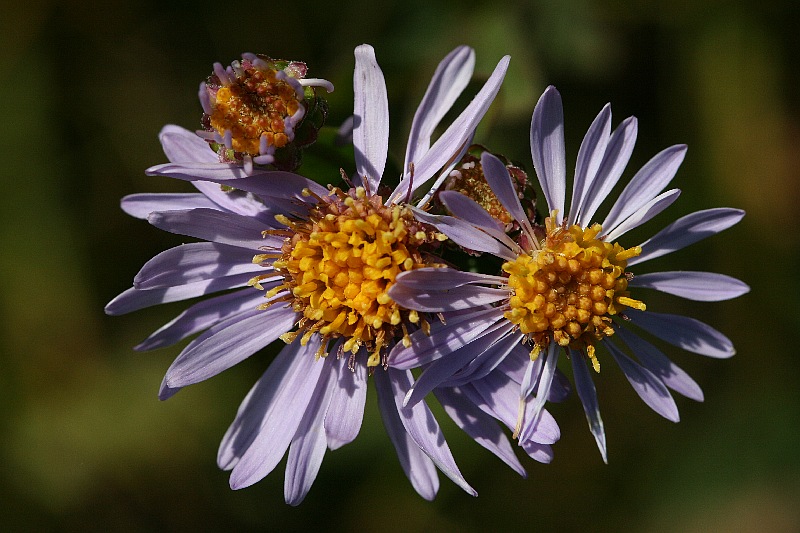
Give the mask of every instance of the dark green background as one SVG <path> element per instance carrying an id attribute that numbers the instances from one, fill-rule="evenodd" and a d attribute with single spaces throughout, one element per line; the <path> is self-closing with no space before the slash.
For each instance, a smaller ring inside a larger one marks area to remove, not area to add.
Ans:
<path id="1" fill-rule="evenodd" d="M 570 0 L 522 5 L 492 1 L 343 2 L 330 11 L 314 4 L 139 1 L 108 5 L 32 0 L 4 9 L 0 23 L 0 111 L 4 120 L 0 220 L 0 528 L 6 530 L 167 531 L 236 530 L 398 530 L 796 531 L 800 529 L 800 389 L 798 385 L 798 193 L 798 9 L 794 2 L 638 2 Z M 156 398 L 157 386 L 179 347 L 139 355 L 130 348 L 184 307 L 179 304 L 112 318 L 103 314 L 104 303 L 126 288 L 145 260 L 182 240 L 121 213 L 119 197 L 136 192 L 188 190 L 184 184 L 144 176 L 144 168 L 164 161 L 156 135 L 165 122 L 195 129 L 201 113 L 195 92 L 215 60 L 227 64 L 245 50 L 309 62 L 311 75 L 333 80 L 331 124 L 338 124 L 352 111 L 352 49 L 363 41 L 374 45 L 389 86 L 393 155 L 401 158 L 411 116 L 439 59 L 459 43 L 477 48 L 477 73 L 485 77 L 504 53 L 513 56 L 506 81 L 476 139 L 531 168 L 527 132 L 534 103 L 548 83 L 556 85 L 564 97 L 569 172 L 585 129 L 605 102 L 613 103 L 614 125 L 633 113 L 639 118 L 639 140 L 625 179 L 660 149 L 681 142 L 689 144 L 688 156 L 673 184 L 685 191 L 677 204 L 645 227 L 651 233 L 680 215 L 705 207 L 728 206 L 747 209 L 745 221 L 722 235 L 657 261 L 651 268 L 713 270 L 742 278 L 753 292 L 729 303 L 697 303 L 646 293 L 649 309 L 699 316 L 731 337 L 739 351 L 733 359 L 720 362 L 668 348 L 667 353 L 699 381 L 707 396 L 702 405 L 676 396 L 683 420 L 676 425 L 662 419 L 641 402 L 611 361 L 596 378 L 608 439 L 610 465 L 602 464 L 576 397 L 553 408 L 563 431 L 553 464 L 541 465 L 523 457 L 530 476 L 523 480 L 448 424 L 444 427 L 459 465 L 480 496 L 473 500 L 445 478 L 434 503 L 419 499 L 404 477 L 370 397 L 364 428 L 356 442 L 328 455 L 307 500 L 296 510 L 283 504 L 283 465 L 257 486 L 233 493 L 215 463 L 216 448 L 243 397 L 270 359 L 260 355 L 161 404 Z"/>

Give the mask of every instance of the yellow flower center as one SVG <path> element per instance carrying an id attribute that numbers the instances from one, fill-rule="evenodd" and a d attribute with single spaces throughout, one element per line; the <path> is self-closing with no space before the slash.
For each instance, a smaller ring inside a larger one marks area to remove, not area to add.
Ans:
<path id="1" fill-rule="evenodd" d="M 222 136 L 227 131 L 231 132 L 233 150 L 255 156 L 260 155 L 261 139 L 264 135 L 266 145 L 281 148 L 293 139 L 294 133 L 291 127 L 286 128 L 286 117 L 293 117 L 303 103 L 294 86 L 286 80 L 282 72 L 274 69 L 262 69 L 252 66 L 243 70 L 242 74 L 230 85 L 224 85 L 217 90 L 210 119 L 211 126 Z"/>
<path id="2" fill-rule="evenodd" d="M 601 339 L 614 333 L 611 317 L 627 307 L 644 310 L 645 304 L 629 297 L 628 287 L 627 260 L 640 254 L 641 247 L 624 248 L 617 243 L 611 244 L 596 237 L 602 229 L 599 223 L 585 229 L 577 225 L 569 227 L 556 226 L 552 218 L 545 220 L 547 235 L 540 248 L 519 256 L 513 261 L 506 262 L 502 268 L 509 275 L 508 284 L 512 292 L 508 311 L 503 315 L 518 327 L 535 344 L 530 357 L 535 358 L 541 350 L 553 342 L 586 352 L 596 371 L 600 371 L 593 346 Z"/>
<path id="3" fill-rule="evenodd" d="M 328 341 L 343 337 L 342 350 L 355 354 L 362 345 L 371 353 L 367 366 L 373 367 L 379 365 L 391 340 L 402 337 L 404 342 L 409 343 L 407 324 L 416 324 L 426 329 L 430 326 L 414 311 L 404 310 L 387 295 L 398 273 L 425 266 L 438 266 L 425 261 L 419 251 L 421 245 L 442 240 L 443 236 L 415 220 L 407 207 L 398 205 L 384 206 L 380 195 L 367 196 L 364 189 L 360 187 L 346 193 L 334 188 L 331 195 L 319 201 L 306 219 L 298 220 L 278 215 L 276 219 L 291 230 L 281 250 L 281 256 L 272 265 L 284 278 L 284 283 L 267 292 L 267 298 L 288 289 L 294 310 L 303 314 L 296 330 L 281 337 L 286 342 L 291 342 L 301 334 L 300 342 L 305 345 L 315 332 L 323 338 L 318 356 L 326 355 Z M 270 253 L 254 257 L 254 262 L 267 264 Z M 287 234 L 279 231 L 270 231 L 274 234 Z M 254 285 L 264 278 L 254 279 Z"/>

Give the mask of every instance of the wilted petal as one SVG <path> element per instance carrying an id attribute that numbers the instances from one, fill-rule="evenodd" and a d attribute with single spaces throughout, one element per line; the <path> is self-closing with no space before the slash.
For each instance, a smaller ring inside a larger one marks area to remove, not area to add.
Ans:
<path id="1" fill-rule="evenodd" d="M 642 274 L 637 275 L 629 282 L 629 287 L 650 288 L 692 300 L 699 301 L 719 301 L 734 298 L 749 292 L 749 286 L 734 278 L 722 274 L 706 272 L 686 271 L 673 271 Z"/>
<path id="2" fill-rule="evenodd" d="M 657 413 L 671 421 L 678 422 L 679 416 L 677 407 L 672 397 L 664 384 L 657 376 L 628 357 L 610 342 L 606 341 L 604 343 L 622 370 L 626 377 L 642 400 Z"/>
<path id="3" fill-rule="evenodd" d="M 355 149 L 355 160 L 358 177 L 373 192 L 377 191 L 385 166 L 388 151 L 389 121 L 388 100 L 384 77 L 375 57 L 374 49 L 368 45 L 360 45 L 355 50 L 354 95 L 355 93 L 353 142 Z"/>
<path id="4" fill-rule="evenodd" d="M 548 215 L 552 210 L 557 210 L 557 223 L 562 221 L 564 213 L 566 180 L 565 161 L 563 108 L 560 94 L 553 86 L 549 86 L 539 99 L 533 112 L 530 136 L 530 141 L 533 163 L 548 206 Z"/>
<path id="5" fill-rule="evenodd" d="M 727 358 L 735 355 L 735 350 L 731 341 L 724 335 L 710 326 L 698 320 L 684 316 L 649 312 L 644 312 L 628 309 L 626 313 L 634 324 L 644 329 L 662 340 L 691 352 L 716 358 Z"/>

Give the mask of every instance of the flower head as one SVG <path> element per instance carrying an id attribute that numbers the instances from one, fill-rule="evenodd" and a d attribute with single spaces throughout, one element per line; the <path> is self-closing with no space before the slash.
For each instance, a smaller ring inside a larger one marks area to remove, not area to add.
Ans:
<path id="1" fill-rule="evenodd" d="M 504 260 L 500 275 L 464 273 L 449 269 L 423 269 L 399 275 L 389 295 L 402 305 L 429 313 L 472 309 L 469 332 L 453 327 L 441 333 L 442 345 L 437 354 L 442 360 L 492 334 L 495 343 L 487 351 L 502 352 L 502 342 L 509 338 L 530 348 L 530 363 L 520 390 L 523 399 L 535 391 L 536 405 L 541 407 L 549 395 L 561 350 L 572 362 L 575 385 L 602 456 L 606 459 L 605 433 L 587 363 L 600 372 L 598 348 L 603 347 L 619 365 L 640 397 L 656 412 L 676 422 L 679 414 L 668 388 L 699 401 L 703 395 L 696 383 L 650 343 L 629 329 L 630 323 L 669 343 L 710 357 L 729 357 L 735 353 L 730 340 L 711 327 L 693 318 L 655 313 L 648 309 L 639 289 L 650 288 L 692 299 L 709 301 L 733 298 L 750 290 L 742 282 L 720 274 L 684 271 L 633 275 L 631 267 L 689 245 L 732 226 L 744 216 L 741 210 L 724 208 L 701 211 L 683 217 L 643 243 L 633 246 L 619 244 L 617 240 L 668 207 L 681 193 L 677 188 L 661 193 L 675 175 L 687 148 L 676 145 L 657 154 L 632 178 L 601 223 L 594 222 L 598 210 L 620 178 L 632 152 L 638 125 L 632 116 L 611 133 L 610 105 L 603 109 L 590 127 L 578 152 L 570 209 L 565 211 L 566 183 L 561 96 L 550 86 L 536 105 L 531 126 L 531 149 L 535 169 L 547 203 L 548 216 L 543 226 L 530 218 L 521 204 L 506 166 L 494 155 L 485 152 L 480 161 L 490 187 L 521 229 L 515 240 L 506 235 L 497 221 L 472 200 L 454 191 L 441 192 L 440 199 L 454 216 L 418 215 L 465 248 L 490 253 Z M 520 409 L 516 430 L 523 439 L 538 420 L 539 412 L 527 413 Z M 390 355 L 390 364 L 395 361 L 427 363 L 411 351 L 398 346 Z M 633 361 L 616 342 L 621 339 L 640 362 Z M 438 375 L 444 377 L 464 364 L 463 359 Z M 417 383 L 425 381 L 423 372 Z"/>
<path id="2" fill-rule="evenodd" d="M 335 449 L 353 440 L 360 430 L 369 375 L 373 378 L 384 423 L 408 477 L 420 495 L 432 499 L 438 487 L 436 466 L 466 491 L 475 494 L 459 472 L 438 425 L 425 401 L 403 406 L 414 379 L 409 369 L 391 366 L 385 357 L 396 345 L 411 346 L 411 336 L 436 337 L 426 315 L 400 306 L 387 295 L 399 274 L 421 268 L 439 268 L 434 247 L 444 238 L 438 230 L 416 218 L 406 202 L 420 186 L 436 178 L 440 184 L 469 146 L 475 127 L 497 93 L 509 61 L 504 57 L 477 96 L 431 146 L 431 134 L 470 79 L 475 56 L 470 48 L 458 47 L 441 62 L 414 119 L 401 184 L 385 199 L 378 194 L 388 150 L 388 105 L 385 85 L 371 46 L 356 48 L 354 129 L 356 171 L 351 189 L 327 188 L 290 172 L 255 170 L 246 176 L 237 165 L 210 164 L 206 153 L 195 160 L 203 140 L 185 130 L 168 125 L 160 137 L 171 163 L 150 168 L 147 172 L 191 181 L 202 194 L 176 195 L 134 195 L 123 200 L 123 209 L 162 229 L 208 241 L 182 245 L 153 258 L 136 277 L 134 286 L 109 304 L 106 312 L 116 314 L 168 301 L 180 300 L 228 289 L 236 290 L 196 303 L 141 344 L 139 350 L 168 345 L 200 331 L 168 369 L 159 396 L 166 399 L 181 388 L 216 375 L 279 338 L 287 343 L 244 401 L 219 450 L 218 464 L 231 472 L 231 486 L 245 487 L 268 475 L 288 449 L 285 491 L 286 501 L 295 505 L 304 498 L 318 472 L 326 448 Z M 507 394 L 520 386 L 511 376 L 494 373 L 496 365 L 464 370 L 485 380 L 476 385 L 459 382 L 462 374 L 433 391 L 458 425 L 515 469 L 524 472 L 494 420 L 508 421 L 515 406 Z M 546 413 L 527 441 L 527 453 L 544 462 L 551 457 L 550 445 L 559 438 L 558 427 Z"/>
<path id="3" fill-rule="evenodd" d="M 204 112 L 202 120 L 204 131 L 198 132 L 209 141 L 222 162 L 243 163 L 251 173 L 253 165 L 268 166 L 284 170 L 294 170 L 299 164 L 299 150 L 314 141 L 318 130 L 324 122 L 327 112 L 326 102 L 315 94 L 314 87 L 324 87 L 329 93 L 334 88 L 327 80 L 305 79 L 307 68 L 304 63 L 270 59 L 266 56 L 244 53 L 241 61 L 234 61 L 227 69 L 218 63 L 214 63 L 214 73 L 200 85 L 199 96 Z"/>

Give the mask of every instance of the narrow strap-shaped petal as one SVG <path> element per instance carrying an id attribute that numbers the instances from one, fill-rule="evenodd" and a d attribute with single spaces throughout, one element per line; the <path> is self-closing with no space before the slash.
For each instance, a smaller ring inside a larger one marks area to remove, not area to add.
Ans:
<path id="1" fill-rule="evenodd" d="M 643 365 L 656 375 L 664 382 L 666 386 L 684 396 L 699 402 L 704 401 L 704 395 L 699 385 L 682 369 L 675 364 L 653 345 L 636 335 L 627 328 L 617 328 L 617 333 Z"/>
<path id="2" fill-rule="evenodd" d="M 402 468 L 417 493 L 429 502 L 434 499 L 439 487 L 439 482 L 436 467 L 431 459 L 420 449 L 406 429 L 400 417 L 395 401 L 391 382 L 386 372 L 379 371 L 374 374 L 374 382 L 377 393 L 379 409 L 384 426 L 394 446 Z"/>
<path id="3" fill-rule="evenodd" d="M 606 235 L 606 240 L 612 242 L 616 240 L 624 234 L 633 229 L 645 223 L 674 203 L 681 194 L 680 189 L 672 189 L 657 196 L 634 213 L 617 226 L 609 229 L 611 230 Z"/>
<path id="4" fill-rule="evenodd" d="M 677 407 L 671 395 L 664 384 L 657 376 L 628 357 L 607 339 L 604 343 L 636 392 L 645 403 L 657 413 L 669 420 L 675 422 L 679 422 L 679 415 Z"/>
<path id="5" fill-rule="evenodd" d="M 354 440 L 360 431 L 364 414 L 367 391 L 367 366 L 357 361 L 352 371 L 348 367 L 348 357 L 341 357 L 338 361 L 334 361 L 332 365 L 336 372 L 335 379 L 335 386 L 329 407 L 324 422 L 328 448 L 334 450 Z"/>
<path id="6" fill-rule="evenodd" d="M 435 361 L 424 369 L 408 392 L 403 402 L 404 407 L 412 406 L 420 401 L 444 381 L 477 357 L 488 350 L 515 326 L 509 322 L 505 323 L 501 322 L 489 330 L 482 336 L 456 350 L 447 356 Z"/>
<path id="7" fill-rule="evenodd" d="M 420 402 L 412 407 L 402 408 L 403 400 L 411 386 L 413 377 L 410 371 L 390 368 L 385 372 L 390 382 L 396 408 L 405 429 L 415 442 L 430 458 L 439 470 L 470 495 L 477 496 L 477 492 L 467 483 L 458 468 L 437 421 L 425 402 Z"/>
<path id="8" fill-rule="evenodd" d="M 260 420 L 246 429 L 255 429 L 256 433 L 246 450 L 233 468 L 230 478 L 231 489 L 240 489 L 251 485 L 262 479 L 271 472 L 283 456 L 293 438 L 304 416 L 325 365 L 323 361 L 317 361 L 309 350 L 299 350 L 298 356 L 285 373 L 272 379 L 273 390 L 261 393 L 267 396 L 267 400 L 258 400 L 258 404 L 254 417 L 261 413 Z"/>
<path id="9" fill-rule="evenodd" d="M 488 253 L 509 261 L 516 259 L 517 255 L 502 243 L 469 223 L 454 217 L 431 215 L 420 210 L 414 209 L 414 216 L 422 222 L 430 224 L 446 235 L 457 244 L 471 250 Z"/>
<path id="10" fill-rule="evenodd" d="M 475 52 L 467 46 L 459 46 L 448 54 L 439 64 L 430 82 L 423 98 L 415 113 L 410 132 L 403 169 L 404 174 L 409 170 L 408 164 L 418 160 L 429 149 L 431 137 L 436 127 L 468 84 L 473 72 L 475 63 Z"/>
<path id="11" fill-rule="evenodd" d="M 121 201 L 121 207 L 123 211 L 129 215 L 139 219 L 147 219 L 150 213 L 158 211 L 183 210 L 198 208 L 205 208 L 214 209 L 218 208 L 216 204 L 209 200 L 205 195 L 198 193 L 142 193 L 125 196 Z"/>
<path id="12" fill-rule="evenodd" d="M 395 280 L 395 284 L 401 284 L 410 289 L 425 290 L 445 290 L 463 286 L 469 284 L 505 284 L 504 278 L 496 276 L 458 270 L 450 267 L 425 267 L 398 274 Z"/>
<path id="13" fill-rule="evenodd" d="M 473 380 L 482 378 L 500 366 L 520 345 L 522 334 L 518 332 L 513 332 L 505 335 L 488 349 L 479 354 L 463 368 L 444 381 L 442 386 L 460 386 Z M 528 355 L 525 351 L 526 359 Z"/>
<path id="14" fill-rule="evenodd" d="M 627 261 L 629 267 L 667 254 L 683 248 L 710 236 L 714 235 L 738 223 L 744 216 L 744 211 L 732 208 L 713 208 L 692 213 L 681 218 L 666 227 L 650 239 L 642 243 L 642 254 Z"/>
<path id="15" fill-rule="evenodd" d="M 574 225 L 581 208 L 585 195 L 595 178 L 606 150 L 610 136 L 611 120 L 611 104 L 606 104 L 594 120 L 587 131 L 581 144 L 578 154 L 573 185 L 573 190 L 569 212 L 568 225 Z"/>
<path id="16" fill-rule="evenodd" d="M 481 163 L 486 180 L 494 193 L 503 206 L 519 224 L 529 239 L 534 239 L 533 234 L 533 230 L 527 215 L 520 203 L 518 192 L 514 186 L 509 172 L 504 163 L 490 152 L 486 151 L 481 155 Z"/>
<path id="17" fill-rule="evenodd" d="M 219 163 L 218 155 L 214 152 L 208 142 L 203 139 L 193 132 L 179 126 L 170 124 L 163 127 L 159 134 L 159 138 L 164 152 L 171 163 Z"/>
<path id="18" fill-rule="evenodd" d="M 251 218 L 235 214 L 201 208 L 181 211 L 153 212 L 148 218 L 149 222 L 160 229 L 174 233 L 252 250 L 259 250 L 267 246 L 279 250 L 283 241 L 276 237 L 262 235 L 262 231 L 266 229 L 262 223 Z"/>
<path id="19" fill-rule="evenodd" d="M 254 254 L 251 250 L 215 243 L 202 242 L 180 245 L 160 253 L 145 264 L 134 278 L 134 286 L 139 289 L 161 288 L 182 285 L 208 279 L 246 273 L 266 272 L 265 268 L 251 262 Z"/>
<path id="20" fill-rule="evenodd" d="M 456 191 L 441 191 L 439 195 L 439 199 L 451 214 L 473 225 L 498 240 L 511 250 L 519 254 L 522 250 L 505 232 L 502 222 L 494 218 L 482 207 L 475 201 L 461 193 Z"/>
<path id="21" fill-rule="evenodd" d="M 721 274 L 708 272 L 686 271 L 667 271 L 637 275 L 629 282 L 629 287 L 649 288 L 695 301 L 720 301 L 735 298 L 749 292 L 750 289 L 748 285 L 735 278 Z"/>
<path id="22" fill-rule="evenodd" d="M 390 288 L 388 295 L 403 307 L 419 311 L 436 313 L 472 309 L 508 299 L 510 295 L 507 288 L 495 288 L 472 285 L 467 285 L 441 290 L 424 290 L 414 289 L 402 284 L 395 284 Z"/>
<path id="23" fill-rule="evenodd" d="M 607 455 L 606 435 L 603 422 L 600 413 L 596 390 L 587 365 L 582 354 L 574 350 L 570 350 L 570 358 L 573 370 L 573 377 L 575 384 L 576 391 L 583 407 L 589 427 L 590 431 L 594 437 L 604 463 L 608 464 Z"/>
<path id="24" fill-rule="evenodd" d="M 223 437 L 218 451 L 217 462 L 220 468 L 227 471 L 233 469 L 255 439 L 262 427 L 262 423 L 267 415 L 276 416 L 281 412 L 270 414 L 273 410 L 287 407 L 283 405 L 276 405 L 276 399 L 292 391 L 286 387 L 302 377 L 302 372 L 309 368 L 310 361 L 315 358 L 311 342 L 305 348 L 297 342 L 283 347 L 264 373 L 249 391 L 238 408 L 236 416 Z M 298 425 L 305 406 L 302 410 L 286 413 L 295 415 Z M 282 455 L 289 444 L 287 439 Z"/>
<path id="25" fill-rule="evenodd" d="M 497 94 L 506 72 L 510 60 L 510 56 L 504 56 L 499 62 L 485 84 L 470 103 L 437 140 L 421 159 L 415 162 L 415 167 L 413 179 L 407 173 L 390 197 L 391 202 L 407 195 L 410 184 L 412 193 L 449 164 L 453 164 L 460 159 L 468 147 L 478 124 L 485 114 Z"/>
<path id="26" fill-rule="evenodd" d="M 264 295 L 259 291 L 248 288 L 204 300 L 188 308 L 171 321 L 160 328 L 138 345 L 133 350 L 144 351 L 169 346 L 189 336 L 205 329 L 231 316 L 254 308 L 264 301 Z"/>
<path id="27" fill-rule="evenodd" d="M 644 329 L 662 340 L 691 352 L 715 358 L 727 358 L 735 355 L 735 350 L 731 341 L 724 335 L 710 326 L 696 319 L 679 315 L 656 313 L 648 311 L 643 312 L 629 309 L 625 312 L 634 324 Z"/>
<path id="28" fill-rule="evenodd" d="M 516 456 L 508 439 L 501 428 L 493 419 L 478 408 L 457 388 L 440 388 L 433 392 L 446 412 L 456 424 L 476 442 L 491 452 L 523 477 L 527 477 L 526 472 Z"/>
<path id="29" fill-rule="evenodd" d="M 264 202 L 243 191 L 243 189 L 232 190 L 223 188 L 217 183 L 209 181 L 200 181 L 196 179 L 190 182 L 193 186 L 223 210 L 249 217 L 257 218 L 267 223 L 267 225 L 274 225 L 274 206 L 268 205 Z"/>
<path id="30" fill-rule="evenodd" d="M 308 493 L 318 473 L 326 451 L 326 435 L 323 423 L 330 401 L 333 390 L 336 386 L 331 377 L 331 372 L 323 372 L 316 386 L 303 419 L 289 448 L 285 472 L 284 489 L 284 495 L 286 503 L 293 506 L 299 505 Z"/>
<path id="31" fill-rule="evenodd" d="M 109 315 L 120 315 L 155 305 L 188 299 L 227 289 L 244 287 L 252 277 L 251 272 L 232 276 L 205 280 L 179 286 L 160 289 L 142 290 L 131 288 L 120 294 L 105 306 L 105 313 Z"/>
<path id="32" fill-rule="evenodd" d="M 674 145 L 658 153 L 637 172 L 621 193 L 602 224 L 603 228 L 608 231 L 623 221 L 659 194 L 670 183 L 684 159 L 687 149 L 686 145 Z"/>
<path id="33" fill-rule="evenodd" d="M 539 99 L 533 112 L 530 136 L 530 143 L 533 162 L 540 185 L 544 193 L 548 208 L 548 215 L 553 209 L 557 211 L 557 223 L 563 220 L 565 200 L 566 176 L 565 161 L 563 106 L 560 94 L 553 86 L 549 86 Z"/>
<path id="34" fill-rule="evenodd" d="M 360 45 L 355 50 L 354 91 L 354 119 L 353 140 L 357 173 L 359 180 L 365 180 L 364 185 L 369 187 L 372 192 L 376 192 L 385 168 L 388 151 L 389 122 L 388 99 L 384 77 L 375 57 L 374 49 L 368 45 Z"/>
<path id="35" fill-rule="evenodd" d="M 209 329 L 187 346 L 170 367 L 167 372 L 167 387 L 184 387 L 210 378 L 240 362 L 270 343 L 292 328 L 298 314 L 290 308 L 275 305 L 266 310 L 254 310 L 225 321 Z"/>
<path id="36" fill-rule="evenodd" d="M 541 375 L 539 376 L 536 396 L 531 402 L 531 406 L 528 412 L 526 412 L 520 434 L 520 440 L 523 441 L 530 439 L 538 423 L 545 404 L 550 394 L 550 390 L 556 370 L 558 358 L 561 348 L 557 343 L 551 342 L 542 365 Z M 521 401 L 525 401 L 528 396 L 524 382 L 521 386 Z M 530 365 L 535 365 L 535 361 L 531 361 Z"/>
<path id="37" fill-rule="evenodd" d="M 421 329 L 411 334 L 411 344 L 407 349 L 402 343 L 398 343 L 391 351 L 388 357 L 388 362 L 391 367 L 402 369 L 407 369 L 425 365 L 451 353 L 462 346 L 485 334 L 502 316 L 503 309 L 492 308 L 479 310 L 450 320 L 445 324 L 438 323 L 433 325 L 429 336 Z"/>
<path id="38" fill-rule="evenodd" d="M 591 223 L 597 210 L 619 180 L 631 156 L 636 140 L 638 128 L 636 117 L 630 117 L 624 120 L 612 134 L 596 176 L 591 185 L 586 191 L 577 219 L 578 226 L 586 227 Z"/>

